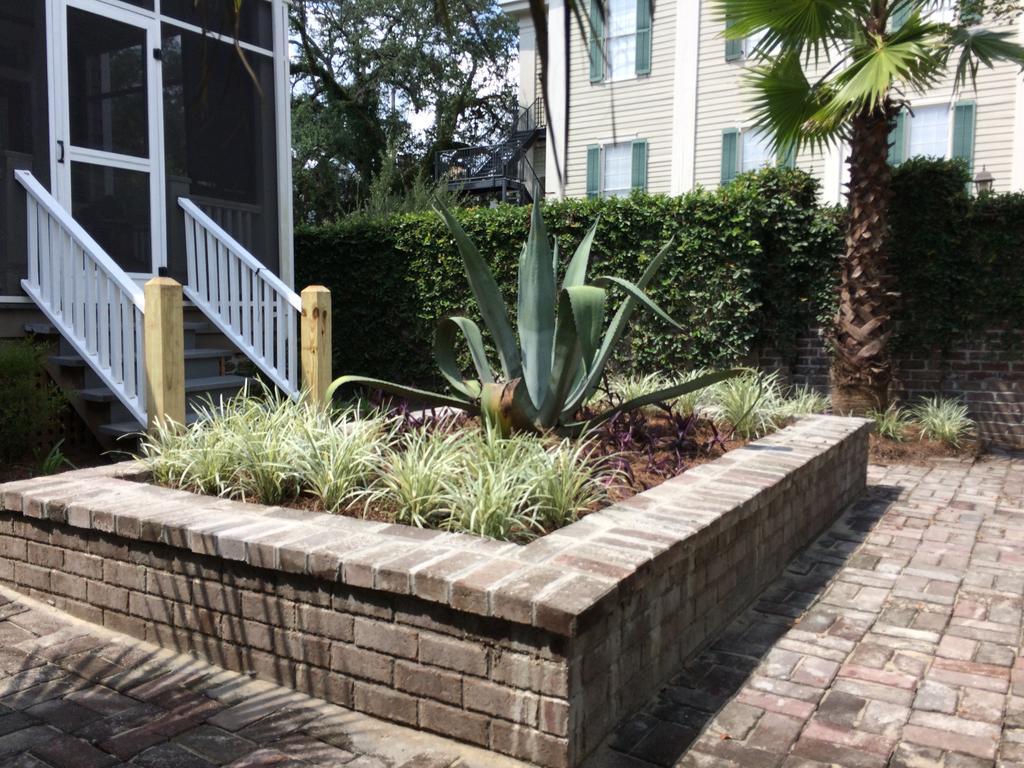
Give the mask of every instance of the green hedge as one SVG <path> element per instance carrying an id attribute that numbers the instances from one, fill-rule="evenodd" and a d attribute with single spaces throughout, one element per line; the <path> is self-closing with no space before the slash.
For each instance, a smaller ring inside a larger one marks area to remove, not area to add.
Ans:
<path id="1" fill-rule="evenodd" d="M 619 354 L 646 369 L 722 364 L 742 358 L 753 346 L 768 345 L 784 350 L 793 347 L 797 334 L 811 322 L 816 312 L 815 298 L 832 271 L 839 242 L 834 224 L 816 208 L 817 182 L 801 171 L 777 170 L 742 176 L 726 188 L 712 192 L 700 190 L 681 197 L 640 195 L 608 200 L 568 200 L 545 205 L 544 217 L 552 234 L 558 238 L 564 263 L 593 220 L 600 218 L 590 275 L 611 274 L 636 279 L 657 250 L 673 236 L 677 247 L 649 293 L 688 330 L 673 335 L 647 313 L 639 311 L 629 343 Z M 474 313 L 461 262 L 450 236 L 434 213 L 375 218 L 357 217 L 338 224 L 296 232 L 296 280 L 299 285 L 323 283 L 332 290 L 334 306 L 334 365 L 337 372 L 365 374 L 424 384 L 436 380 L 430 350 L 435 321 L 444 314 Z M 524 206 L 466 209 L 458 213 L 465 228 L 494 270 L 508 300 L 513 299 L 519 250 L 528 232 L 528 211 Z"/>
<path id="2" fill-rule="evenodd" d="M 895 286 L 896 349 L 907 351 L 947 347 L 964 335 L 999 327 L 1024 328 L 1024 195 L 1019 193 L 973 197 L 967 193 L 971 178 L 963 162 L 917 159 L 903 163 L 893 173 L 894 202 L 890 218 L 890 259 Z"/>
<path id="3" fill-rule="evenodd" d="M 714 191 L 699 190 L 681 197 L 639 195 L 609 200 L 568 200 L 544 205 L 545 220 L 560 244 L 564 263 L 592 221 L 601 217 L 590 275 L 613 274 L 635 279 L 660 246 L 675 236 L 677 248 L 649 292 L 687 331 L 674 335 L 642 309 L 619 358 L 646 370 L 671 370 L 680 366 L 720 365 L 742 359 L 752 350 L 764 346 L 789 354 L 799 333 L 833 313 L 836 258 L 842 247 L 843 211 L 817 203 L 818 184 L 803 171 L 775 169 L 741 176 L 725 188 Z M 998 326 L 1024 327 L 1024 194 L 968 196 L 966 168 L 954 161 L 912 160 L 895 169 L 890 253 L 896 291 L 897 349 L 929 349 L 951 345 L 959 335 Z M 435 213 L 374 218 L 362 217 L 296 233 L 296 284 L 324 283 L 332 290 L 334 303 L 335 372 L 370 375 L 425 385 L 437 382 L 430 351 L 435 321 L 446 313 L 474 314 L 460 259 L 451 239 Z M 518 254 L 529 227 L 526 207 L 501 206 L 460 210 L 460 220 L 496 273 L 507 299 L 514 298 Z"/>

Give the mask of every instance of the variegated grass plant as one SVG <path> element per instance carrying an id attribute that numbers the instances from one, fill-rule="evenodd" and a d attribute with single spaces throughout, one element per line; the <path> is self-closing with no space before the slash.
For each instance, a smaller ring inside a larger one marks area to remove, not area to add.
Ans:
<path id="1" fill-rule="evenodd" d="M 906 439 L 907 431 L 913 422 L 909 413 L 903 408 L 892 402 L 885 411 L 872 411 L 867 414 L 875 423 L 875 429 L 879 436 L 895 441 L 902 441 Z"/>
<path id="2" fill-rule="evenodd" d="M 197 409 L 197 419 L 189 427 L 167 424 L 141 439 L 137 458 L 149 469 L 156 483 L 201 493 L 268 504 L 288 504 L 304 496 L 313 498 L 324 511 L 363 514 L 370 510 L 391 515 L 398 522 L 504 539 L 525 539 L 567 524 L 602 501 L 616 475 L 587 441 L 520 434 L 505 437 L 498 429 L 469 427 L 442 421 L 402 429 L 398 418 L 351 409 L 333 410 L 265 391 L 259 396 L 242 395 Z"/>
<path id="3" fill-rule="evenodd" d="M 960 447 L 963 441 L 974 427 L 975 423 L 968 415 L 968 410 L 965 404 L 958 399 L 934 397 L 925 399 L 912 406 L 910 410 L 913 421 L 920 429 L 920 438 L 938 440 L 954 447 Z"/>

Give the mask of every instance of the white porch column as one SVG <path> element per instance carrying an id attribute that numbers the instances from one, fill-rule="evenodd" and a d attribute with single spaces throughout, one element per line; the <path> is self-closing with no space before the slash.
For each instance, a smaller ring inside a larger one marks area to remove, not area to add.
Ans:
<path id="1" fill-rule="evenodd" d="M 565 144 L 568 108 L 565 76 L 566 72 L 566 45 L 564 26 L 566 10 L 564 0 L 551 0 L 548 4 L 548 51 L 547 70 L 544 74 L 550 119 L 547 127 L 545 176 L 546 196 L 561 199 L 565 197 L 567 162 Z"/>
<path id="2" fill-rule="evenodd" d="M 694 187 L 695 171 L 699 54 L 702 4 L 701 0 L 678 0 L 675 42 L 672 159 L 670 192 L 675 196 L 689 191 Z"/>
<path id="3" fill-rule="evenodd" d="M 293 210 L 292 157 L 289 45 L 288 1 L 284 0 L 272 0 L 274 48 L 275 100 L 275 123 L 277 138 L 277 179 L 279 246 L 279 277 L 289 288 L 294 288 Z"/>

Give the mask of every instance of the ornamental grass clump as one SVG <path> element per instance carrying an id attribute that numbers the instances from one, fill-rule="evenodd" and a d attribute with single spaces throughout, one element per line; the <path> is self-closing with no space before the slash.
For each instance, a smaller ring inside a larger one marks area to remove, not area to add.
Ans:
<path id="1" fill-rule="evenodd" d="M 394 512 L 396 522 L 427 528 L 439 527 L 450 515 L 451 501 L 451 479 L 463 470 L 470 448 L 468 435 L 462 432 L 445 433 L 443 429 L 416 428 L 405 433 L 385 450 L 380 472 L 367 499 L 385 505 Z"/>
<path id="2" fill-rule="evenodd" d="M 620 373 L 608 376 L 607 393 L 601 402 L 610 407 L 626 402 L 643 400 L 659 393 L 677 391 L 680 386 L 708 376 L 712 373 L 702 368 L 677 373 L 674 377 L 663 373 L 640 374 L 628 374 Z M 713 385 L 705 388 L 693 389 L 673 397 L 667 397 L 663 400 L 642 406 L 640 410 L 649 414 L 658 412 L 664 405 L 685 418 L 694 415 L 709 399 L 714 389 Z"/>
<path id="3" fill-rule="evenodd" d="M 873 411 L 868 413 L 868 417 L 874 421 L 877 434 L 884 438 L 899 442 L 906 438 L 907 432 L 912 423 L 912 419 L 905 409 L 893 403 L 883 411 Z"/>
<path id="4" fill-rule="evenodd" d="M 830 400 L 828 396 L 814 390 L 810 387 L 805 385 L 797 385 L 788 392 L 776 406 L 776 417 L 779 422 L 811 415 L 826 413 L 830 406 Z"/>
<path id="5" fill-rule="evenodd" d="M 940 441 L 956 448 L 960 447 L 964 439 L 974 427 L 974 421 L 969 418 L 967 406 L 957 399 L 935 397 L 922 400 L 911 408 L 911 413 L 914 423 L 920 428 L 920 438 Z"/>
<path id="6" fill-rule="evenodd" d="M 744 375 L 717 383 L 711 390 L 705 412 L 713 421 L 730 426 L 735 435 L 743 439 L 757 438 L 775 430 L 782 420 L 780 412 L 784 399 L 777 373 L 763 374 L 757 372 L 745 372 Z"/>
<path id="7" fill-rule="evenodd" d="M 154 482 L 199 493 L 273 505 L 313 500 L 315 507 L 327 512 L 391 519 L 406 524 L 505 539 L 525 540 L 565 525 L 604 502 L 616 475 L 587 441 L 521 434 L 506 436 L 497 429 L 442 419 L 416 423 L 375 412 L 328 408 L 265 391 L 258 397 L 243 395 L 197 409 L 197 420 L 187 427 L 167 423 L 141 440 L 137 458 L 150 470 Z"/>
<path id="8" fill-rule="evenodd" d="M 378 415 L 363 415 L 353 409 L 326 411 L 304 400 L 295 401 L 265 389 L 259 396 L 249 396 L 247 389 L 240 396 L 215 402 L 211 400 L 196 408 L 197 419 L 188 428 L 166 423 L 140 441 L 138 459 L 149 469 L 155 482 L 205 494 L 268 504 L 286 504 L 304 493 L 316 498 L 325 510 L 335 511 L 359 493 L 374 475 L 387 434 L 394 428 L 388 420 Z"/>

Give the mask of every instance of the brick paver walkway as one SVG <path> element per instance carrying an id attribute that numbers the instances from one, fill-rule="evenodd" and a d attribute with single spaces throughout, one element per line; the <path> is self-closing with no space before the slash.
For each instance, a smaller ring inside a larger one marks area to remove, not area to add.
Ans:
<path id="1" fill-rule="evenodd" d="M 793 564 L 770 589 L 640 714 L 624 723 L 608 747 L 589 762 L 595 768 L 731 768 L 881 768 L 1024 768 L 1024 661 L 1020 661 L 1024 587 L 1024 460 L 997 458 L 975 462 L 943 461 L 928 467 L 871 467 L 870 492 Z M 385 723 L 82 623 L 0 588 L 0 766 L 14 768 L 101 768 L 123 764 L 160 768 L 347 766 L 353 768 L 517 767 L 515 761 Z"/>
<path id="2" fill-rule="evenodd" d="M 383 722 L 280 687 L 246 677 L 74 619 L 0 587 L 0 765 L 4 768 L 108 768 L 114 766 L 141 766 L 145 768 L 313 768 L 523 768 L 523 763 Z"/>
<path id="3" fill-rule="evenodd" d="M 1024 578 L 1024 459 L 993 458 L 976 462 L 948 460 L 925 467 L 871 467 L 869 494 L 791 565 L 786 574 L 715 643 L 655 698 L 646 711 L 626 722 L 593 766 L 708 768 L 825 768 L 971 768 L 1024 766 L 1024 660 L 1020 659 Z"/>

